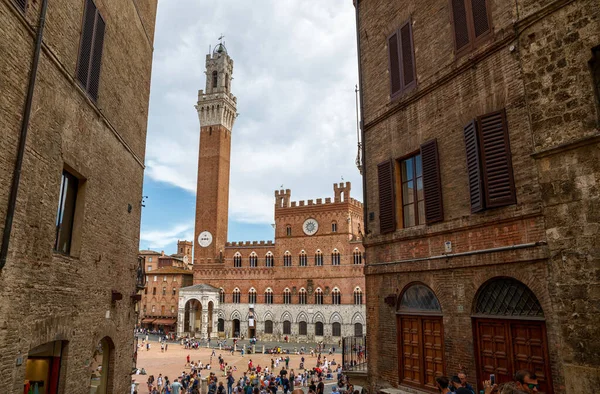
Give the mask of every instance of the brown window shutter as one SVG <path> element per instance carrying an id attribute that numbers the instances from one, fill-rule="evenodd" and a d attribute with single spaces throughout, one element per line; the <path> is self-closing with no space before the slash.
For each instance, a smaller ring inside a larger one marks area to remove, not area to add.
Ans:
<path id="1" fill-rule="evenodd" d="M 406 90 L 412 88 L 416 84 L 413 40 L 411 23 L 409 19 L 400 29 L 401 47 L 402 71 L 402 90 Z"/>
<path id="2" fill-rule="evenodd" d="M 481 161 L 485 186 L 485 204 L 487 208 L 499 207 L 516 203 L 516 197 L 508 132 L 504 110 L 484 115 L 478 118 L 478 131 L 481 150 Z"/>
<path id="3" fill-rule="evenodd" d="M 388 161 L 378 164 L 378 176 L 379 198 L 380 233 L 387 233 L 395 231 L 396 227 L 395 218 L 394 184 L 393 173 L 393 160 L 388 160 Z"/>
<path id="4" fill-rule="evenodd" d="M 90 67 L 90 71 L 88 91 L 93 99 L 97 101 L 100 76 L 105 28 L 105 23 L 99 13 L 97 13 L 96 24 L 91 62 Z"/>
<path id="5" fill-rule="evenodd" d="M 479 153 L 479 144 L 477 132 L 477 122 L 474 120 L 464 127 L 464 136 L 466 149 L 467 167 L 469 185 L 471 212 L 474 213 L 482 211 L 485 207 L 483 187 L 483 183 Z"/>
<path id="6" fill-rule="evenodd" d="M 487 0 L 471 0 L 473 23 L 475 38 L 477 38 L 487 33 L 490 29 L 487 10 Z"/>
<path id="7" fill-rule="evenodd" d="M 389 70 L 390 74 L 391 94 L 392 97 L 399 93 L 401 90 L 400 67 L 400 63 L 398 43 L 398 35 L 396 31 L 390 36 L 388 38 L 388 50 Z"/>
<path id="8" fill-rule="evenodd" d="M 455 42 L 456 50 L 459 51 L 464 48 L 468 46 L 470 42 L 469 35 L 469 31 L 467 17 L 467 10 L 465 2 L 471 0 L 451 0 L 453 22 L 454 28 Z"/>
<path id="9" fill-rule="evenodd" d="M 423 177 L 424 194 L 425 204 L 425 213 L 426 223 L 430 224 L 443 221 L 443 204 L 442 191 L 437 140 L 435 139 L 426 142 L 421 145 L 421 154 Z"/>
<path id="10" fill-rule="evenodd" d="M 16 5 L 24 12 L 26 9 L 27 4 L 27 0 L 15 0 Z"/>
<path id="11" fill-rule="evenodd" d="M 85 0 L 85 7 L 83 23 L 77 71 L 77 79 L 86 90 L 88 86 L 89 72 L 91 55 L 93 43 L 94 28 L 96 15 L 96 8 L 92 0 Z"/>

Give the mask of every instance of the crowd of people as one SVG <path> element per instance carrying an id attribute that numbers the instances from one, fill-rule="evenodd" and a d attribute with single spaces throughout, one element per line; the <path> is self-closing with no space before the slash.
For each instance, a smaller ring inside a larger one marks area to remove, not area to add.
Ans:
<path id="1" fill-rule="evenodd" d="M 492 380 L 482 381 L 483 393 L 488 394 L 530 394 L 537 393 L 540 387 L 536 375 L 526 370 L 520 370 L 515 373 L 513 381 L 497 384 Z M 467 380 L 466 373 L 462 372 L 450 378 L 443 376 L 436 377 L 435 381 L 438 390 L 443 394 L 451 393 L 458 394 L 477 394 L 471 384 Z"/>

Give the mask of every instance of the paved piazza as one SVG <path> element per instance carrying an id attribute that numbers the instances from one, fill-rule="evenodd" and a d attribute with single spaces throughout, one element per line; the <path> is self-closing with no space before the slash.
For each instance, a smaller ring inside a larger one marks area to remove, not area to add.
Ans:
<path id="1" fill-rule="evenodd" d="M 251 358 L 254 366 L 270 367 L 271 359 L 279 356 L 284 358 L 288 355 L 252 354 L 241 356 L 239 351 L 232 356 L 230 351 L 214 349 L 216 356 L 211 358 L 212 350 L 205 347 L 197 349 L 186 349 L 179 343 L 169 342 L 167 352 L 160 352 L 160 342 L 150 339 L 150 350 L 140 347 L 138 353 L 137 367 L 146 369 L 147 375 L 133 375 L 132 377 L 138 384 L 138 394 L 148 394 L 146 382 L 150 374 L 156 377 L 160 374 L 168 376 L 171 382 L 181 375 L 182 371 L 190 372 L 190 366 L 185 366 L 187 354 L 191 355 L 190 360 L 195 362 L 200 361 L 205 365 L 211 362 L 211 371 L 216 373 L 220 380 L 225 382 L 218 365 L 218 357 L 220 353 L 227 364 L 237 367 L 237 371 L 233 373 L 236 381 L 247 371 L 247 363 Z M 290 360 L 289 368 L 298 373 L 302 355 L 289 354 Z M 305 368 L 311 368 L 316 366 L 317 357 L 311 357 L 310 354 L 305 354 Z M 334 360 L 339 364 L 343 355 L 336 348 L 336 354 L 329 357 L 328 350 L 323 354 L 329 360 Z M 336 382 L 334 373 L 334 380 L 326 381 L 326 392 L 331 392 L 331 384 Z M 282 348 L 293 350 L 296 344 L 281 344 Z M 278 373 L 286 362 L 281 362 L 274 372 Z M 256 351 L 261 351 L 263 343 L 259 342 L 256 346 Z M 208 371 L 202 370 L 202 377 L 208 376 Z M 273 342 L 265 343 L 265 347 L 274 346 Z M 142 343 L 141 336 L 138 343 Z M 227 344 L 232 344 L 230 339 Z M 306 349 L 310 349 L 310 345 Z"/>

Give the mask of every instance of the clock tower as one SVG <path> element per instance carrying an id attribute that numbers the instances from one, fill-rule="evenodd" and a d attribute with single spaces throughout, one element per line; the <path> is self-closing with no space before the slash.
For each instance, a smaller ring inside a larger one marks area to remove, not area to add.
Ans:
<path id="1" fill-rule="evenodd" d="M 200 135 L 195 222 L 194 256 L 195 264 L 201 265 L 219 262 L 227 240 L 231 136 L 231 131 L 237 115 L 236 108 L 237 102 L 236 97 L 231 94 L 231 83 L 233 68 L 233 61 L 229 56 L 223 43 L 219 43 L 211 54 L 206 54 L 206 85 L 205 90 L 199 90 L 198 101 L 195 107 L 198 113 L 200 124 Z"/>

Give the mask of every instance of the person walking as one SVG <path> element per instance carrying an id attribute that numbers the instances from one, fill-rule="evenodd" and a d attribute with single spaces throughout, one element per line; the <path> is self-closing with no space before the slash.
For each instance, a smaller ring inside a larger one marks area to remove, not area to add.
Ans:
<path id="1" fill-rule="evenodd" d="M 235 380 L 231 372 L 229 372 L 227 378 L 227 394 L 232 394 L 232 390 Z"/>
<path id="2" fill-rule="evenodd" d="M 183 385 L 180 383 L 179 382 L 177 378 L 176 378 L 172 384 L 171 387 L 171 394 L 180 394 L 180 391 L 182 391 Z"/>

